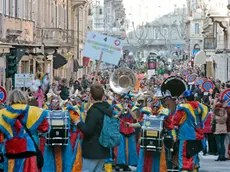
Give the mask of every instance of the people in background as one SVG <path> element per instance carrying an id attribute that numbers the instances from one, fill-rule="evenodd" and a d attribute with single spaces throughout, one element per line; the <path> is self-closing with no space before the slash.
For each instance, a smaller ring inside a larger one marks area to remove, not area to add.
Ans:
<path id="1" fill-rule="evenodd" d="M 217 102 L 214 106 L 213 112 L 213 116 L 212 123 L 213 131 L 215 135 L 217 145 L 218 157 L 216 161 L 224 161 L 226 160 L 225 155 L 225 147 L 224 143 L 227 132 L 227 124 L 226 126 L 227 118 L 227 112 L 224 108 L 222 103 L 221 102 Z"/>

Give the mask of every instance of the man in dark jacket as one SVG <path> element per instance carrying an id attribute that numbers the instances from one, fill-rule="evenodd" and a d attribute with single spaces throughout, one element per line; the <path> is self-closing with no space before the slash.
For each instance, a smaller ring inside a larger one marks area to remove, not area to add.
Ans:
<path id="1" fill-rule="evenodd" d="M 104 115 L 112 116 L 112 109 L 111 109 L 109 104 L 105 102 L 102 101 L 104 96 L 104 90 L 102 86 L 97 84 L 95 84 L 91 86 L 90 91 L 90 97 L 93 104 L 87 113 L 87 114 L 85 122 L 76 121 L 75 123 L 80 130 L 81 130 L 84 135 L 83 143 L 82 148 L 83 163 L 82 172 L 98 172 L 102 171 L 105 160 L 105 159 L 110 158 L 110 149 L 104 147 L 99 143 L 99 139 L 100 135 L 103 125 Z"/>
<path id="2" fill-rule="evenodd" d="M 69 88 L 67 86 L 66 80 L 63 80 L 61 91 L 60 96 L 62 100 L 67 100 L 69 97 Z"/>

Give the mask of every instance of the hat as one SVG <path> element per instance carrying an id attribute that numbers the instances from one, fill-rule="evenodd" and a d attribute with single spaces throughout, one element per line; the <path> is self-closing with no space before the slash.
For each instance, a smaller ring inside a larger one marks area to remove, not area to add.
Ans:
<path id="1" fill-rule="evenodd" d="M 191 90 L 185 90 L 183 94 L 183 97 L 186 97 L 184 98 L 189 97 L 193 95 Z"/>
<path id="2" fill-rule="evenodd" d="M 223 107 L 223 104 L 221 102 L 217 102 L 215 105 L 215 108 L 219 108 Z"/>
<path id="3" fill-rule="evenodd" d="M 132 96 L 133 98 L 134 96 L 130 94 L 130 92 L 126 93 L 122 93 L 121 97 L 124 98 L 125 97 L 129 97 L 131 100 Z"/>
<path id="4" fill-rule="evenodd" d="M 155 98 L 152 103 L 152 107 L 157 107 L 158 109 L 161 105 L 160 99 L 156 98 Z"/>

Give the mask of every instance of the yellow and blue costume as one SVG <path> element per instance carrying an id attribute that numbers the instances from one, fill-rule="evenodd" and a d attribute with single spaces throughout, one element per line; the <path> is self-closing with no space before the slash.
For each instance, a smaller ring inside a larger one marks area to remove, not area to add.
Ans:
<path id="1" fill-rule="evenodd" d="M 45 134 L 49 131 L 49 125 L 47 119 L 46 119 L 48 112 L 41 109 L 37 107 L 29 106 L 22 104 L 15 104 L 11 106 L 8 106 L 4 109 L 0 110 L 0 131 L 1 139 L 0 141 L 3 148 L 4 155 L 13 155 L 13 159 L 9 159 L 5 158 L 5 161 L 3 167 L 4 170 L 10 172 L 16 171 L 21 172 L 33 171 L 37 171 L 36 156 L 27 156 L 28 153 L 35 153 L 36 151 L 33 141 L 25 130 L 24 126 L 26 126 L 29 130 L 33 136 L 34 140 L 38 143 L 39 139 L 37 132 Z M 29 158 L 21 158 L 26 156 Z"/>

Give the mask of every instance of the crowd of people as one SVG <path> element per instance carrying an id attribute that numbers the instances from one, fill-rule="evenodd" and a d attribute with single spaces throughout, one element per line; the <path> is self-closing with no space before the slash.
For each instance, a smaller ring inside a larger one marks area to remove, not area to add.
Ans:
<path id="1" fill-rule="evenodd" d="M 35 103 L 38 99 L 32 90 L 25 92 L 15 89 L 8 95 L 7 102 L 0 107 L 0 136 L 1 148 L 0 161 L 2 171 L 14 171 L 31 172 L 42 171 L 47 172 L 60 171 L 98 172 L 103 171 L 110 172 L 114 169 L 118 171 L 131 171 L 130 166 L 137 166 L 137 172 L 165 172 L 170 169 L 181 171 L 199 171 L 199 152 L 203 151 L 203 155 L 211 154 L 218 156 L 216 161 L 225 161 L 229 159 L 230 131 L 230 109 L 227 101 L 221 98 L 221 93 L 230 87 L 230 82 L 222 83 L 218 80 L 201 76 L 197 69 L 187 69 L 187 74 L 183 73 L 184 69 L 181 64 L 170 73 L 166 75 L 156 75 L 148 76 L 142 71 L 136 72 L 136 87 L 128 92 L 119 93 L 111 89 L 109 83 L 111 72 L 99 73 L 96 80 L 94 76 L 85 76 L 76 80 L 57 79 L 43 91 L 42 108 Z M 164 135 L 173 143 L 169 146 L 165 143 L 158 145 L 160 151 L 154 150 L 149 151 L 145 146 L 148 136 L 143 130 L 147 124 L 147 120 L 156 120 L 151 117 L 156 117 L 163 121 Z M 119 124 L 120 136 L 120 144 L 114 147 L 104 147 L 99 140 L 101 133 L 105 126 L 105 116 L 116 118 Z M 162 85 L 167 84 L 166 79 L 185 81 L 188 74 L 193 74 L 204 81 L 209 80 L 216 86 L 207 93 L 198 82 L 192 83 L 177 96 L 179 88 L 169 88 L 164 91 L 161 90 Z M 57 130 L 53 133 L 54 128 L 52 113 L 67 112 L 64 122 L 68 130 L 60 145 L 51 145 L 49 138 L 62 131 Z M 67 142 L 63 142 L 67 137 Z"/>

